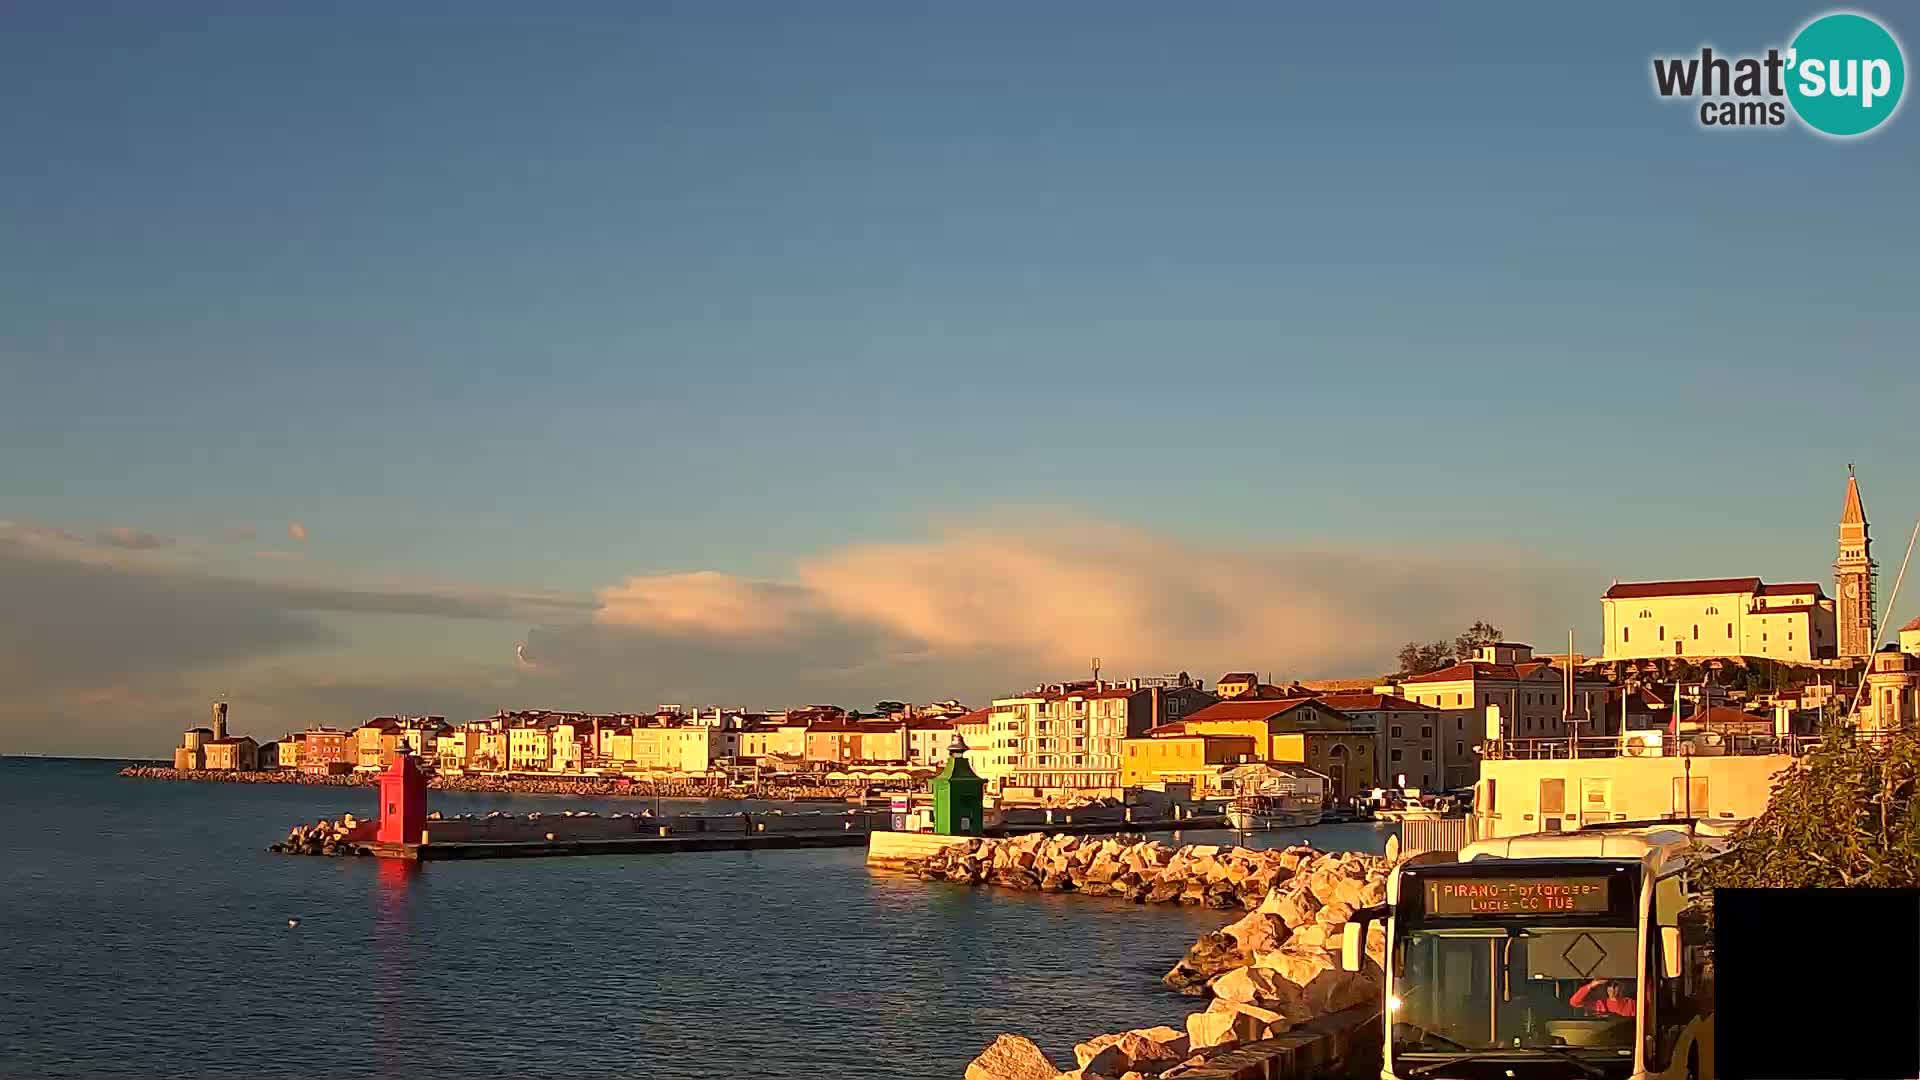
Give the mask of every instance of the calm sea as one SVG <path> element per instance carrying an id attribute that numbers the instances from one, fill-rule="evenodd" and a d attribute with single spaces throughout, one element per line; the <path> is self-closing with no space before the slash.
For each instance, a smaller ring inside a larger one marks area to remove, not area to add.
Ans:
<path id="1" fill-rule="evenodd" d="M 414 869 L 374 860 L 279 857 L 263 850 L 296 822 L 376 809 L 368 790 L 121 780 L 116 763 L 7 758 L 0 770 L 0 1076 L 577 1077 L 717 1078 L 823 1076 L 901 1080 L 960 1076 L 970 1058 L 1002 1031 L 1025 1032 L 1069 1066 L 1073 1042 L 1101 1032 L 1181 1020 L 1192 1004 L 1156 982 L 1199 933 L 1230 921 L 1231 914 L 931 884 L 868 872 L 859 849 L 438 863 Z M 635 809 L 634 801 L 434 793 L 434 810 Z M 1264 845 L 1308 837 L 1321 848 L 1379 850 L 1386 834 L 1362 825 L 1263 835 Z M 1174 842 L 1231 842 L 1229 834 L 1193 832 Z"/>

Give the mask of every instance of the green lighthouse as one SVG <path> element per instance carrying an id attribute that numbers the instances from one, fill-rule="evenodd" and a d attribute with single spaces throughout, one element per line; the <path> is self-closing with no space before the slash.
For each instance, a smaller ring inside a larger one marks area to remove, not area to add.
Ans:
<path id="1" fill-rule="evenodd" d="M 931 780 L 933 796 L 935 834 L 977 836 L 982 834 L 984 823 L 984 790 L 986 781 L 972 770 L 965 756 L 966 748 L 964 741 L 957 732 L 949 752 L 950 758 L 943 770 Z"/>

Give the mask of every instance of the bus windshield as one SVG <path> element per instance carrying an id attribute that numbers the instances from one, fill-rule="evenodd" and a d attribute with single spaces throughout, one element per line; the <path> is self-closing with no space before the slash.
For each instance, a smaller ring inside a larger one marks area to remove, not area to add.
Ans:
<path id="1" fill-rule="evenodd" d="M 1485 1050 L 1546 1049 L 1615 1056 L 1633 1054 L 1636 1001 L 1639 995 L 1637 932 L 1631 928 L 1508 925 L 1496 927 L 1416 929 L 1402 936 L 1396 947 L 1391 1013 L 1393 1053 L 1446 1055 Z"/>

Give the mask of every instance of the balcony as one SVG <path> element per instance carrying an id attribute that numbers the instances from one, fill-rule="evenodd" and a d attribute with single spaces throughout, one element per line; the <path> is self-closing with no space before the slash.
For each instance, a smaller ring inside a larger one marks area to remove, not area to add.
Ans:
<path id="1" fill-rule="evenodd" d="M 1614 736 L 1507 739 L 1488 743 L 1481 750 L 1485 760 L 1537 760 L 1616 757 L 1743 756 L 1784 755 L 1798 757 L 1817 749 L 1823 741 L 1821 736 L 1682 731 L 1677 737 L 1663 729 L 1633 730 Z M 1869 743 L 1885 737 L 1875 734 L 1860 734 L 1855 737 Z"/>

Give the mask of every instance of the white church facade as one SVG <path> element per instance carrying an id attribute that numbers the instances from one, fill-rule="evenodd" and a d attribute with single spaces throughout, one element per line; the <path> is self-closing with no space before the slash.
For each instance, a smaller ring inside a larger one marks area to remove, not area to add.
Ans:
<path id="1" fill-rule="evenodd" d="M 1839 599 L 1829 598 L 1818 583 L 1769 584 L 1757 577 L 1626 583 L 1616 583 L 1603 597 L 1603 660 L 1681 659 L 1751 657 L 1794 663 L 1866 657 L 1873 649 L 1875 565 L 1871 555 L 1871 539 L 1858 486 L 1851 467 L 1839 531 L 1839 556 L 1833 568 Z"/>
<path id="2" fill-rule="evenodd" d="M 1755 577 L 1743 578 L 1615 584 L 1602 598 L 1605 659 L 1756 657 L 1800 663 L 1837 656 L 1836 605 L 1816 583 L 1768 584 Z"/>

